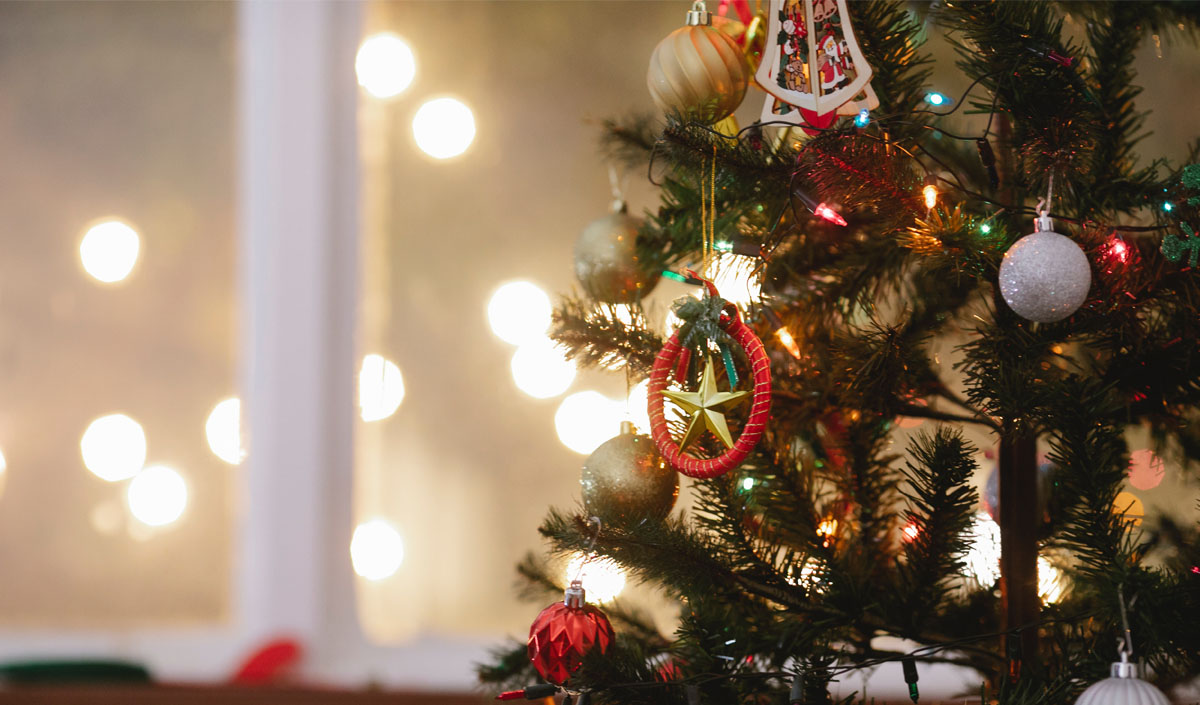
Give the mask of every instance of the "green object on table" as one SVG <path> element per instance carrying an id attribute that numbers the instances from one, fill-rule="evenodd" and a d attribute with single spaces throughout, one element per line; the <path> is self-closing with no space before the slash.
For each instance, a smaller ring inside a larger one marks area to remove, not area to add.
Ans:
<path id="1" fill-rule="evenodd" d="M 152 679 L 147 669 L 139 664 L 113 660 L 66 660 L 62 661 L 37 661 L 15 662 L 0 664 L 0 682 L 11 685 L 94 683 L 128 684 L 133 683 L 150 683 Z"/>

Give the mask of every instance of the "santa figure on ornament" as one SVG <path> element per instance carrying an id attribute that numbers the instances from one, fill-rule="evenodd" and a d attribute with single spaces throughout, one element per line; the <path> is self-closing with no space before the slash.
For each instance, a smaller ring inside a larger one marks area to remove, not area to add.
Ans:
<path id="1" fill-rule="evenodd" d="M 826 32 L 817 45 L 819 60 L 819 69 L 822 90 L 829 90 L 837 88 L 847 80 L 846 69 L 852 69 L 848 48 L 845 41 L 838 42 L 831 29 L 827 27 Z"/>

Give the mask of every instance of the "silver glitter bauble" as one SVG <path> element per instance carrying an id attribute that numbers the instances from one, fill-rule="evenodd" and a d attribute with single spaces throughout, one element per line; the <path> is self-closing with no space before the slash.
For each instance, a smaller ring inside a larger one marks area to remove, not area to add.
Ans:
<path id="1" fill-rule="evenodd" d="M 636 249 L 637 233 L 642 221 L 621 211 L 612 213 L 593 221 L 585 228 L 577 241 L 575 249 L 575 270 L 577 278 L 590 297 L 599 302 L 618 304 L 631 303 L 650 292 L 658 281 L 660 274 L 656 271 L 647 271 L 639 262 Z"/>
<path id="2" fill-rule="evenodd" d="M 645 518 L 664 519 L 673 508 L 678 492 L 678 474 L 661 457 L 653 440 L 646 436 L 634 434 L 632 424 L 622 423 L 622 432 L 598 447 L 584 463 L 581 478 L 582 497 L 588 513 L 608 522 L 619 520 L 627 521 Z"/>
<path id="3" fill-rule="evenodd" d="M 1075 705 L 1169 705 L 1169 699 L 1155 686 L 1137 677 L 1135 665 L 1124 660 L 1112 664 L 1111 677 L 1098 681 L 1085 690 L 1076 701 Z"/>
<path id="4" fill-rule="evenodd" d="M 1015 243 L 1004 256 L 999 272 L 999 283 L 1003 297 L 1013 311 L 1031 321 L 1048 323 L 1061 320 L 1073 314 L 1086 299 L 1091 283 L 1091 270 L 1087 257 L 1077 244 L 1069 238 L 1046 229 L 1026 236 Z"/>

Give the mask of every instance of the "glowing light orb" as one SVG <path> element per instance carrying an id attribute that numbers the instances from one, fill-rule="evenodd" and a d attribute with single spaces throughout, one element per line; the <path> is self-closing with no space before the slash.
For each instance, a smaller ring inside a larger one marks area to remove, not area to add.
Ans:
<path id="1" fill-rule="evenodd" d="M 394 414 L 403 400 L 405 393 L 405 388 L 401 372 L 395 363 L 377 354 L 369 354 L 364 356 L 360 370 L 358 389 L 361 420 L 368 422 L 383 420 Z"/>
<path id="2" fill-rule="evenodd" d="M 549 297 L 541 288 L 527 281 L 513 281 L 500 286 L 490 298 L 487 309 L 488 320 L 494 334 L 506 342 L 517 345 L 542 339 L 551 322 L 552 308 Z"/>
<path id="3" fill-rule="evenodd" d="M 1000 563 L 1001 541 L 1000 526 L 985 512 L 980 512 L 975 515 L 974 521 L 968 532 L 967 540 L 970 547 L 962 562 L 965 574 L 981 587 L 992 587 L 1000 577 Z"/>
<path id="4" fill-rule="evenodd" d="M 609 558 L 594 556 L 589 561 L 584 553 L 576 553 L 569 561 L 565 574 L 565 582 L 569 583 L 577 578 L 582 581 L 588 602 L 597 603 L 611 602 L 620 594 L 626 584 L 626 575 L 620 566 Z"/>
<path id="5" fill-rule="evenodd" d="M 1061 599 L 1065 590 L 1065 575 L 1044 556 L 1039 556 L 1037 560 L 1038 594 L 1044 604 L 1055 604 Z"/>
<path id="6" fill-rule="evenodd" d="M 390 33 L 380 33 L 367 38 L 360 46 L 356 56 L 355 68 L 358 84 L 374 97 L 384 99 L 395 97 L 407 89 L 414 79 L 416 71 L 415 57 L 409 45 L 397 35 Z"/>
<path id="7" fill-rule="evenodd" d="M 7 462 L 2 452 L 0 452 L 0 494 L 2 494 L 5 488 L 7 473 Z"/>
<path id="8" fill-rule="evenodd" d="M 224 462 L 234 465 L 240 464 L 247 454 L 242 443 L 240 420 L 240 400 L 234 396 L 221 401 L 210 412 L 205 425 L 205 431 L 208 444 L 213 453 Z"/>
<path id="9" fill-rule="evenodd" d="M 755 484 L 755 479 L 748 477 L 742 480 L 742 488 L 744 491 L 748 491 L 752 490 Z"/>
<path id="10" fill-rule="evenodd" d="M 350 545 L 350 552 L 353 570 L 364 579 L 372 581 L 379 581 L 394 575 L 401 566 L 404 556 L 404 542 L 398 531 L 386 520 L 378 518 L 359 524 L 354 530 Z"/>
<path id="11" fill-rule="evenodd" d="M 99 478 L 112 482 L 124 480 L 137 474 L 145 464 L 147 450 L 146 439 L 142 426 L 125 414 L 112 414 L 95 419 L 89 424 L 80 441 L 81 454 L 85 467 Z"/>
<path id="12" fill-rule="evenodd" d="M 634 386 L 630 391 L 626 401 L 624 418 L 632 423 L 637 431 L 642 434 L 649 434 L 650 424 L 648 409 L 648 380 L 643 380 L 642 382 Z"/>
<path id="13" fill-rule="evenodd" d="M 624 410 L 624 404 L 617 403 L 595 391 L 587 390 L 570 395 L 561 402 L 555 416 L 555 428 L 560 441 L 568 448 L 577 453 L 586 455 L 591 453 L 601 444 L 617 434 Z"/>
<path id="14" fill-rule="evenodd" d="M 1134 526 L 1140 525 L 1145 514 L 1143 502 L 1135 495 L 1126 491 L 1121 491 L 1116 497 L 1113 504 L 1113 512 L 1117 514 L 1122 514 L 1126 520 L 1131 520 Z"/>
<path id="15" fill-rule="evenodd" d="M 86 272 L 100 282 L 109 283 L 119 282 L 128 276 L 137 262 L 140 248 L 140 240 L 137 232 L 127 224 L 116 220 L 110 220 L 95 225 L 86 232 L 79 246 L 79 251 L 82 265 Z"/>
<path id="16" fill-rule="evenodd" d="M 946 105 L 951 100 L 944 95 L 938 92 L 930 92 L 925 95 L 925 100 L 929 105 L 936 106 Z"/>
<path id="17" fill-rule="evenodd" d="M 188 497 L 187 484 L 178 472 L 168 466 L 157 465 L 147 467 L 135 476 L 130 482 L 126 492 L 127 505 L 134 518 L 148 526 L 164 526 L 178 520 L 186 508 Z"/>
<path id="18" fill-rule="evenodd" d="M 419 108 L 413 119 L 412 126 L 414 138 L 419 148 L 428 155 L 437 159 L 448 159 L 459 155 L 466 151 L 473 141 L 476 133 L 475 121 L 471 110 L 464 103 L 452 98 L 438 98 L 427 102 Z"/>
<path id="19" fill-rule="evenodd" d="M 510 367 L 515 384 L 523 392 L 532 397 L 541 399 L 553 397 L 563 393 L 572 383 L 576 375 L 576 363 L 566 358 L 565 351 L 545 337 L 537 341 L 525 343 L 518 348 L 512 358 Z"/>
<path id="20" fill-rule="evenodd" d="M 1131 454 L 1128 476 L 1131 485 L 1136 489 L 1145 491 L 1152 489 L 1160 484 L 1165 474 L 1164 461 L 1149 449 L 1141 449 Z"/>
<path id="21" fill-rule="evenodd" d="M 720 293 L 721 297 L 742 307 L 760 299 L 761 287 L 761 259 L 735 254 L 722 254 L 717 258 L 714 270 L 710 270 L 713 282 Z"/>

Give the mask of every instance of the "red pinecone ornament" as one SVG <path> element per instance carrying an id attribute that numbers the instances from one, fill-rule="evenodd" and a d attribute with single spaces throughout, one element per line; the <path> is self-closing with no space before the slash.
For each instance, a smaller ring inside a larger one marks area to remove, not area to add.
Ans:
<path id="1" fill-rule="evenodd" d="M 573 581 L 566 591 L 563 602 L 550 605 L 542 611 L 532 624 L 528 644 L 528 656 L 539 674 L 549 682 L 561 686 L 580 665 L 583 657 L 594 648 L 599 648 L 601 654 L 605 653 L 615 636 L 609 620 L 599 609 L 585 603 L 585 594 L 580 581 Z"/>

